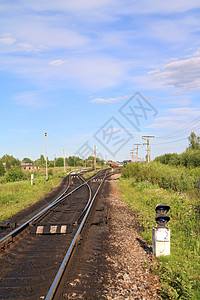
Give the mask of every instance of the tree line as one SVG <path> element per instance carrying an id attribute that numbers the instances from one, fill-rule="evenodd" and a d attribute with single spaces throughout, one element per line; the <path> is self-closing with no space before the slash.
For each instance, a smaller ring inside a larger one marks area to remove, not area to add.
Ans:
<path id="1" fill-rule="evenodd" d="M 23 158 L 21 162 L 19 159 L 18 159 L 11 155 L 6 154 L 1 158 L 0 159 L 0 177 L 4 177 L 3 181 L 8 182 L 27 179 L 29 177 L 29 173 L 22 171 L 21 164 L 22 163 L 30 163 L 34 166 L 36 166 L 41 169 L 42 169 L 46 168 L 46 161 L 43 155 L 40 155 L 40 157 L 34 161 L 29 158 Z M 89 156 L 86 160 L 84 160 L 79 157 L 74 156 L 70 156 L 67 158 L 65 158 L 65 166 L 70 166 L 70 167 L 74 166 L 83 167 L 93 167 L 94 165 L 94 158 L 93 156 Z M 53 160 L 51 160 L 47 159 L 47 164 L 48 168 L 59 167 L 63 167 L 64 165 L 64 160 L 61 156 Z M 105 161 L 98 158 L 96 158 L 97 167 L 98 166 L 103 166 Z"/>
<path id="2" fill-rule="evenodd" d="M 178 166 L 193 167 L 191 168 L 200 166 L 200 136 L 198 136 L 193 132 L 192 131 L 189 137 L 188 136 L 189 145 L 186 149 L 186 151 L 180 154 L 174 153 L 167 153 L 163 155 L 156 157 L 154 161 L 159 162 L 166 165 Z"/>

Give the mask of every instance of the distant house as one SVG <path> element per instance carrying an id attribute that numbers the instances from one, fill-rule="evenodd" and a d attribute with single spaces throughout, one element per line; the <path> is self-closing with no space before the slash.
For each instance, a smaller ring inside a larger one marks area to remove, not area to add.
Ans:
<path id="1" fill-rule="evenodd" d="M 33 163 L 21 163 L 22 170 L 28 171 L 32 171 L 37 169 L 40 168 L 31 164 Z"/>

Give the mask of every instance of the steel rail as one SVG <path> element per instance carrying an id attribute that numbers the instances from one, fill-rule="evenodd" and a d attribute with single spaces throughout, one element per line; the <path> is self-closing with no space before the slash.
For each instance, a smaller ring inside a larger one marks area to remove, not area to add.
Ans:
<path id="1" fill-rule="evenodd" d="M 52 202 L 53 203 L 59 199 L 66 193 L 70 186 L 71 182 L 71 171 L 69 174 L 68 172 L 69 182 L 67 187 L 61 195 Z"/>
<path id="2" fill-rule="evenodd" d="M 45 299 L 45 300 L 49 300 L 53 299 L 61 279 L 71 255 L 74 248 L 77 240 L 81 232 L 85 222 L 91 209 L 91 208 L 96 197 L 106 177 L 107 171 L 106 172 L 101 182 L 96 191 L 84 216 L 82 221 L 81 222 L 71 243 L 63 260 L 58 271 L 50 288 Z"/>
<path id="3" fill-rule="evenodd" d="M 91 200 L 92 192 L 90 187 L 88 183 L 86 183 L 90 192 L 90 198 L 85 207 L 78 218 L 77 223 L 79 223 L 83 216 L 89 205 Z M 80 176 L 79 177 L 82 181 L 86 182 L 86 180 Z"/>
<path id="4" fill-rule="evenodd" d="M 60 196 L 52 203 L 46 207 L 34 216 L 24 223 L 18 227 L 16 228 L 8 234 L 1 239 L 0 240 L 0 244 L 5 243 L 8 239 L 8 241 L 27 227 L 28 227 L 31 222 L 35 221 L 40 217 L 48 210 L 64 199 L 66 198 L 79 189 L 90 181 L 97 176 L 98 176 L 101 171 L 101 170 L 85 182 L 80 185 L 74 189 L 66 195 L 61 197 Z"/>
<path id="5" fill-rule="evenodd" d="M 67 187 L 63 193 L 57 198 L 51 203 L 53 203 L 60 199 L 67 191 L 69 189 L 71 182 L 71 176 L 76 175 L 86 170 L 82 169 L 81 170 L 73 171 L 68 173 L 69 178 L 69 182 Z"/>

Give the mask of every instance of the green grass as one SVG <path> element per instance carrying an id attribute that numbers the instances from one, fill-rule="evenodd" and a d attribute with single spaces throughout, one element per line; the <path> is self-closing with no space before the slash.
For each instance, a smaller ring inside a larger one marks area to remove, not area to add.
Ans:
<path id="1" fill-rule="evenodd" d="M 161 187 L 167 189 L 171 189 L 175 191 L 183 192 L 192 190 L 197 188 L 200 174 L 200 168 L 196 168 L 192 169 L 181 166 L 176 167 L 162 164 L 158 162 L 152 162 L 150 163 L 137 163 L 129 164 L 123 168 L 123 176 L 128 178 L 133 177 L 139 182 L 140 181 L 148 180 L 154 184 L 157 183 Z"/>
<path id="2" fill-rule="evenodd" d="M 160 275 L 162 286 L 160 294 L 163 299 L 190 299 L 195 300 L 199 299 L 200 291 L 199 279 L 200 269 L 199 261 L 200 255 L 199 221 L 199 197 L 193 198 L 192 199 L 185 193 L 180 193 L 159 188 L 158 184 L 153 184 L 148 181 L 137 182 L 132 178 L 121 178 L 119 184 L 122 200 L 128 203 L 132 210 L 137 212 L 139 221 L 145 230 L 141 234 L 146 241 L 150 244 L 152 244 L 152 228 L 156 225 L 155 220 L 155 208 L 157 204 L 162 203 L 169 205 L 171 208 L 168 214 L 171 219 L 169 223 L 169 227 L 171 231 L 171 255 L 169 256 L 159 258 L 160 264 L 151 266 L 152 271 Z"/>
<path id="3" fill-rule="evenodd" d="M 17 182 L 0 184 L 0 223 L 11 217 L 20 211 L 26 208 L 35 203 L 35 202 L 46 194 L 54 187 L 60 183 L 62 179 L 61 177 L 65 176 L 64 171 L 63 173 L 63 168 L 56 168 L 52 169 L 53 175 L 49 176 L 49 180 L 46 182 L 46 175 L 45 171 L 38 172 L 37 176 L 34 179 L 34 184 L 32 187 L 30 180 L 26 180 Z M 66 173 L 70 171 L 70 169 L 66 168 Z"/>

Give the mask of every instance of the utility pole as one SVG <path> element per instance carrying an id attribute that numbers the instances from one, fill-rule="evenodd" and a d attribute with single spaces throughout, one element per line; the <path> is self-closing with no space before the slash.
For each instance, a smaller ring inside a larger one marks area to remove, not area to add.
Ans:
<path id="1" fill-rule="evenodd" d="M 137 145 L 136 160 L 137 163 L 138 161 L 138 146 L 142 144 L 135 144 L 133 145 Z"/>
<path id="2" fill-rule="evenodd" d="M 63 150 L 63 154 L 64 166 L 64 173 L 66 169 L 65 166 L 65 160 L 66 154 L 65 150 Z"/>
<path id="3" fill-rule="evenodd" d="M 46 181 L 48 181 L 48 174 L 47 161 L 47 140 L 46 142 L 47 133 L 45 133 L 45 150 L 46 164 Z"/>
<path id="4" fill-rule="evenodd" d="M 135 149 L 131 150 L 130 151 L 130 152 L 132 156 L 132 164 L 134 161 L 134 151 Z"/>
<path id="5" fill-rule="evenodd" d="M 147 140 L 147 158 L 148 164 L 150 161 L 150 157 L 149 142 L 149 138 L 154 138 L 154 136 L 142 136 L 142 139 Z"/>
<path id="6" fill-rule="evenodd" d="M 94 166 L 96 172 L 96 158 L 97 148 L 95 144 L 94 149 Z"/>

